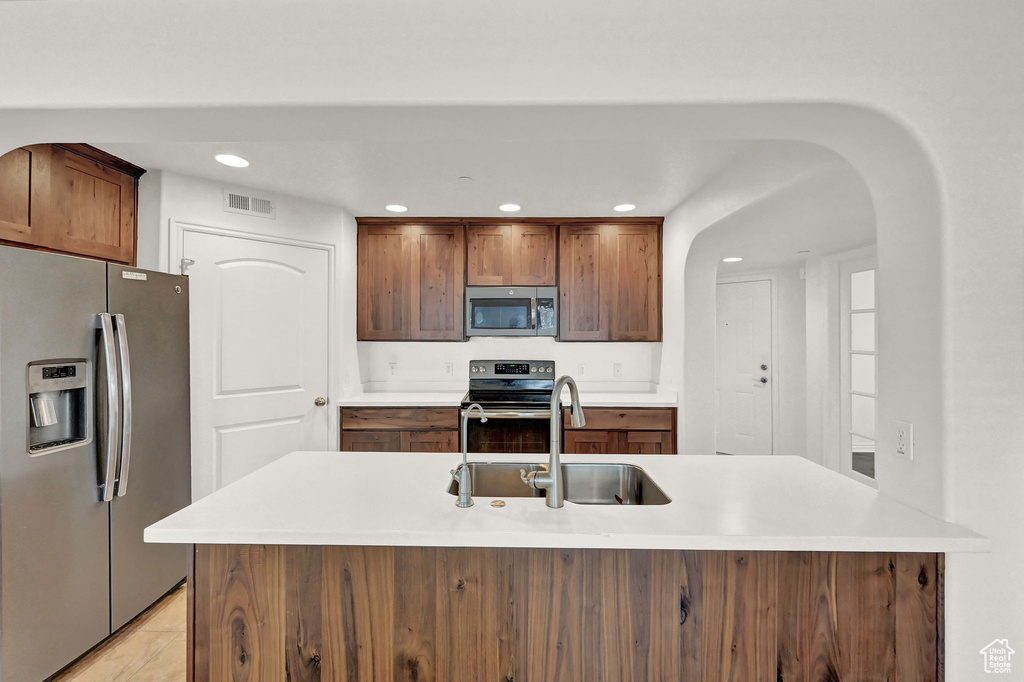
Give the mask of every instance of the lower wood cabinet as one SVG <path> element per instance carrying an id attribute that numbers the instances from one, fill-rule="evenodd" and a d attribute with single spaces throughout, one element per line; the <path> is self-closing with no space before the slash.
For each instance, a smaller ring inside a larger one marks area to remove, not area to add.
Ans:
<path id="1" fill-rule="evenodd" d="M 676 454 L 676 408 L 590 408 L 585 410 L 587 424 L 581 428 L 572 428 L 568 409 L 564 410 L 563 451 L 569 454 Z"/>
<path id="2" fill-rule="evenodd" d="M 341 451 L 410 452 L 459 452 L 458 421 L 458 408 L 408 407 L 342 407 L 341 412 Z"/>

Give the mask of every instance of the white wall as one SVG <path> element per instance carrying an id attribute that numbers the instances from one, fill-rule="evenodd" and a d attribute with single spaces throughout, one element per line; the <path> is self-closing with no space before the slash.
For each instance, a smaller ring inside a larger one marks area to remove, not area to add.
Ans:
<path id="1" fill-rule="evenodd" d="M 260 190 L 255 195 L 275 199 L 276 220 L 225 212 L 222 207 L 222 193 L 224 185 L 189 176 L 156 170 L 142 176 L 139 198 L 139 267 L 178 273 L 178 263 L 170 263 L 170 242 L 178 235 L 172 226 L 173 221 L 333 246 L 335 259 L 334 298 L 337 308 L 333 333 L 332 362 L 341 370 L 336 373 L 331 395 L 339 396 L 359 386 L 355 341 L 355 220 L 341 208 L 287 196 L 274 196 Z M 332 409 L 332 428 L 336 428 L 336 411 Z M 245 189 L 244 185 L 233 185 L 235 189 Z"/>
<path id="2" fill-rule="evenodd" d="M 466 390 L 469 377 L 469 362 L 474 359 L 554 359 L 557 373 L 572 375 L 583 390 L 615 391 L 648 390 L 652 389 L 654 366 L 658 355 L 655 350 L 657 343 L 614 343 L 558 342 L 549 338 L 476 338 L 464 342 L 360 342 L 357 348 L 365 390 L 404 391 Z M 614 363 L 622 364 L 622 377 L 614 377 Z M 445 363 L 453 364 L 453 375 L 445 375 Z M 395 363 L 396 374 L 390 375 L 390 363 Z"/>
<path id="3" fill-rule="evenodd" d="M 508 105 L 538 104 L 545 132 L 558 122 L 558 105 L 576 104 L 574 136 L 590 134 L 589 123 L 609 105 L 618 130 L 632 136 L 686 134 L 725 138 L 802 139 L 827 145 L 849 159 L 868 182 L 878 217 L 879 292 L 886 292 L 879 323 L 897 333 L 879 371 L 890 382 L 880 386 L 880 425 L 897 418 L 914 422 L 917 460 L 899 463 L 892 455 L 894 437 L 882 433 L 878 467 L 893 485 L 886 493 L 992 537 L 993 554 L 948 556 L 946 588 L 946 671 L 950 681 L 981 678 L 979 649 L 996 637 L 1024 643 L 1024 590 L 1015 589 L 1024 560 L 1024 421 L 1019 417 L 1024 398 L 1024 181 L 1024 91 L 1017 82 L 1024 57 L 1024 5 L 1017 0 L 910 2 L 780 0 L 774 3 L 652 0 L 638 12 L 634 3 L 522 0 L 511 13 L 505 5 L 464 0 L 332 3 L 296 0 L 285 13 L 271 0 L 250 0 L 241 15 L 236 4 L 186 0 L 174 3 L 74 2 L 0 2 L 0 25 L 15 26 L 0 45 L 5 77 L 0 99 L 0 147 L 51 140 L 231 139 L 242 135 L 284 138 L 339 128 L 340 107 L 374 104 Z M 663 348 L 666 376 L 681 386 L 684 327 L 680 322 Z M 505 136 L 514 126 L 515 108 L 497 106 L 501 120 L 488 134 Z M 665 302 L 678 306 L 684 298 L 683 278 L 676 271 Z M 451 118 L 449 110 L 415 118 L 423 124 Z M 269 101 L 293 109 L 258 109 Z M 460 111 L 460 134 L 471 115 Z M 682 268 L 678 256 L 665 269 Z"/>

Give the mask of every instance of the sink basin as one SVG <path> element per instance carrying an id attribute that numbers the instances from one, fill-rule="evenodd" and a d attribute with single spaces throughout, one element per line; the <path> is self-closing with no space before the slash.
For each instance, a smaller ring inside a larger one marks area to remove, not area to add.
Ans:
<path id="1" fill-rule="evenodd" d="M 561 468 L 567 501 L 577 504 L 610 505 L 655 505 L 668 504 L 671 500 L 642 468 L 630 464 L 618 463 L 562 463 Z M 523 483 L 520 477 L 520 468 L 528 472 L 543 470 L 545 466 L 537 463 L 469 462 L 469 467 L 473 483 L 473 497 L 497 497 L 502 498 L 525 497 L 545 497 L 545 491 L 535 489 Z M 452 495 L 458 495 L 458 484 L 452 481 L 447 490 Z"/>

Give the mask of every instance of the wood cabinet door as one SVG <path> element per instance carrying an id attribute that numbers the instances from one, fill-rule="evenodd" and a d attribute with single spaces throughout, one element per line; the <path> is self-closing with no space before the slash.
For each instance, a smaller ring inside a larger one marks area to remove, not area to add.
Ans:
<path id="1" fill-rule="evenodd" d="M 559 270 L 561 304 L 559 334 L 560 340 L 577 341 L 598 341 L 609 340 L 611 291 L 614 281 L 614 264 L 607 248 L 609 241 L 606 235 L 610 226 L 596 225 L 563 225 L 560 229 Z"/>
<path id="2" fill-rule="evenodd" d="M 512 225 L 470 225 L 467 229 L 466 237 L 467 245 L 467 284 L 471 286 L 512 286 L 512 269 L 513 242 Z"/>
<path id="3" fill-rule="evenodd" d="M 628 224 L 616 226 L 606 232 L 610 259 L 614 264 L 613 282 L 611 288 L 609 339 L 613 341 L 661 341 L 661 228 L 656 225 Z"/>
<path id="4" fill-rule="evenodd" d="M 512 256 L 510 286 L 555 286 L 557 282 L 556 270 L 557 264 L 557 225 L 520 224 L 512 226 L 511 243 Z"/>
<path id="5" fill-rule="evenodd" d="M 409 430 L 400 432 L 401 452 L 426 452 L 449 453 L 460 452 L 457 431 L 439 431 L 435 430 L 419 431 Z"/>
<path id="6" fill-rule="evenodd" d="M 409 262 L 411 257 L 410 240 L 404 225 L 359 225 L 357 240 L 357 340 L 399 340 L 408 338 L 411 330 L 409 317 L 411 312 L 410 301 L 411 284 Z"/>
<path id="7" fill-rule="evenodd" d="M 61 186 L 61 191 L 53 194 L 52 198 L 63 202 L 60 226 L 55 235 L 58 250 L 117 262 L 130 263 L 134 261 L 135 239 L 136 179 L 59 147 L 54 149 L 52 163 L 53 183 Z"/>
<path id="8" fill-rule="evenodd" d="M 395 431 L 343 431 L 342 436 L 341 451 L 349 451 L 398 452 L 402 451 L 401 432 Z"/>
<path id="9" fill-rule="evenodd" d="M 622 450 L 628 454 L 675 454 L 675 449 L 673 445 L 673 435 L 671 431 L 624 431 L 621 438 Z"/>
<path id="10" fill-rule="evenodd" d="M 0 239 L 23 244 L 52 248 L 52 233 L 59 222 L 57 208 L 49 202 L 52 175 L 51 168 L 53 149 L 50 145 L 43 144 L 14 149 L 0 157 Z"/>
<path id="11" fill-rule="evenodd" d="M 412 340 L 464 340 L 464 316 L 465 228 L 461 225 L 411 225 L 406 228 L 410 236 L 410 258 L 407 271 L 411 279 L 410 296 L 412 313 L 409 320 L 409 334 L 405 337 Z"/>
<path id="12" fill-rule="evenodd" d="M 563 433 L 563 448 L 566 454 L 614 454 L 619 451 L 618 438 L 618 431 L 570 429 L 565 429 Z"/>
<path id="13" fill-rule="evenodd" d="M 568 341 L 657 341 L 661 339 L 661 228 L 659 224 L 628 223 L 624 224 L 575 224 L 560 226 L 559 281 L 561 297 L 559 338 Z"/>

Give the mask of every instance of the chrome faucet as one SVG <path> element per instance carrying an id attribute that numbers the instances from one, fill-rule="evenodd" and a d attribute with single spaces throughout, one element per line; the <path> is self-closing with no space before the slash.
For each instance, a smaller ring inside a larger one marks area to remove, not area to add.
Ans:
<path id="1" fill-rule="evenodd" d="M 481 405 L 473 402 L 469 407 L 462 411 L 462 421 L 461 444 L 463 459 L 462 463 L 455 469 L 451 470 L 452 478 L 458 483 L 459 491 L 456 506 L 462 508 L 467 508 L 473 506 L 474 502 L 472 498 L 472 480 L 470 471 L 468 467 L 468 420 L 474 408 L 479 412 L 481 423 L 485 423 L 488 419 Z"/>
<path id="2" fill-rule="evenodd" d="M 528 473 L 524 470 L 520 470 L 520 475 L 523 481 L 535 489 L 546 489 L 546 505 L 551 508 L 560 508 L 564 506 L 564 487 L 560 462 L 561 448 L 561 414 L 559 408 L 560 396 L 564 386 L 569 385 L 571 400 L 571 414 L 572 426 L 576 428 L 584 426 L 586 422 L 580 402 L 576 383 L 571 376 L 565 375 L 557 380 L 552 391 L 550 402 L 550 453 L 546 471 L 533 471 Z"/>

